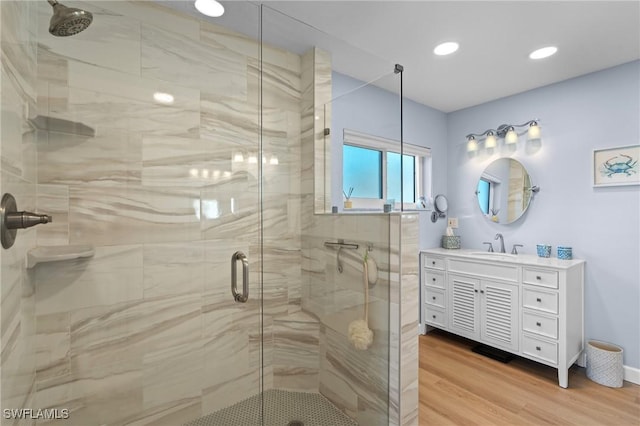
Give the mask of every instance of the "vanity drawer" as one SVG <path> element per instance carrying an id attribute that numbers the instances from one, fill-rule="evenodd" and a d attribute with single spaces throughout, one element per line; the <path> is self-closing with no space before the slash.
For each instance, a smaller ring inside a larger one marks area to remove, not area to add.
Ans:
<path id="1" fill-rule="evenodd" d="M 558 347 L 556 342 L 549 342 L 524 334 L 523 337 L 523 353 L 532 357 L 557 365 L 558 359 Z"/>
<path id="2" fill-rule="evenodd" d="M 427 268 L 431 268 L 435 269 L 444 270 L 445 268 L 445 262 L 444 258 L 439 257 L 428 254 L 425 254 L 423 258 L 424 262 L 423 266 Z"/>
<path id="3" fill-rule="evenodd" d="M 558 289 L 558 272 L 538 269 L 528 268 L 524 267 L 523 270 L 523 283 L 528 284 Z"/>
<path id="4" fill-rule="evenodd" d="M 554 292 L 548 292 L 540 290 L 523 287 L 523 307 L 555 314 L 558 314 L 558 294 Z"/>
<path id="5" fill-rule="evenodd" d="M 500 262 L 496 262 L 465 260 L 450 258 L 448 271 L 458 273 L 474 275 L 486 278 L 517 282 L 518 280 L 518 267 L 519 266 Z"/>
<path id="6" fill-rule="evenodd" d="M 424 322 L 437 327 L 446 328 L 447 319 L 444 310 L 425 305 L 423 312 L 424 312 Z"/>
<path id="7" fill-rule="evenodd" d="M 423 271 L 423 285 L 437 287 L 441 288 L 445 288 L 445 284 L 444 273 L 431 270 L 424 268 Z"/>
<path id="8" fill-rule="evenodd" d="M 523 330 L 532 333 L 555 339 L 558 339 L 558 319 L 554 317 L 548 317 L 525 311 L 523 313 Z"/>
<path id="9" fill-rule="evenodd" d="M 432 288 L 430 287 L 425 287 L 424 294 L 424 303 L 442 308 L 443 310 L 445 307 L 445 293 L 443 289 Z"/>

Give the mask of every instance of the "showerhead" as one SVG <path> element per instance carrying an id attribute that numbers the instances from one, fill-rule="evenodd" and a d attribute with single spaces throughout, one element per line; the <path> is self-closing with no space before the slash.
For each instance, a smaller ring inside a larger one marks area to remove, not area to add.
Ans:
<path id="1" fill-rule="evenodd" d="M 84 30 L 91 24 L 93 17 L 91 13 L 80 9 L 67 7 L 61 4 L 56 0 L 47 0 L 49 4 L 53 7 L 54 14 L 51 18 L 49 32 L 55 36 L 72 36 Z"/>

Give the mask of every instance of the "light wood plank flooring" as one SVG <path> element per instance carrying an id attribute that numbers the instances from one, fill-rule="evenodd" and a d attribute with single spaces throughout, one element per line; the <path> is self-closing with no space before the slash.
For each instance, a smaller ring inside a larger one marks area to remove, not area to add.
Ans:
<path id="1" fill-rule="evenodd" d="M 557 370 L 519 357 L 507 364 L 473 353 L 470 349 L 477 343 L 439 330 L 435 330 L 424 336 L 420 336 L 419 416 L 421 426 L 458 425 L 566 425 L 587 426 L 591 425 L 640 426 L 640 386 L 625 382 L 622 388 L 610 388 L 594 383 L 586 377 L 585 370 L 574 365 L 569 374 L 569 389 L 559 388 L 557 380 Z"/>

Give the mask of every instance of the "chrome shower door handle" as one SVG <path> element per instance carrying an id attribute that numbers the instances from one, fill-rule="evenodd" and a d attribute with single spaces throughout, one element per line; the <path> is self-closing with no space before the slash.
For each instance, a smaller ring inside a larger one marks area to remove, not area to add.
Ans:
<path id="1" fill-rule="evenodd" d="M 249 263 L 245 253 L 238 251 L 232 255 L 231 262 L 231 291 L 235 301 L 237 302 L 244 303 L 248 300 L 249 292 Z M 237 282 L 237 269 L 236 264 L 239 259 L 242 263 L 243 280 L 242 287 L 242 293 L 238 293 Z"/>

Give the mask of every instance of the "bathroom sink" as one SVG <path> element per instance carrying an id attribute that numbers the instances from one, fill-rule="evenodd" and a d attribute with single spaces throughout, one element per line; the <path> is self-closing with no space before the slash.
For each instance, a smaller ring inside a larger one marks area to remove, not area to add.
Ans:
<path id="1" fill-rule="evenodd" d="M 469 253 L 470 255 L 489 259 L 502 260 L 513 260 L 517 259 L 517 255 L 505 253 L 487 252 L 479 251 L 477 252 L 473 252 Z"/>

